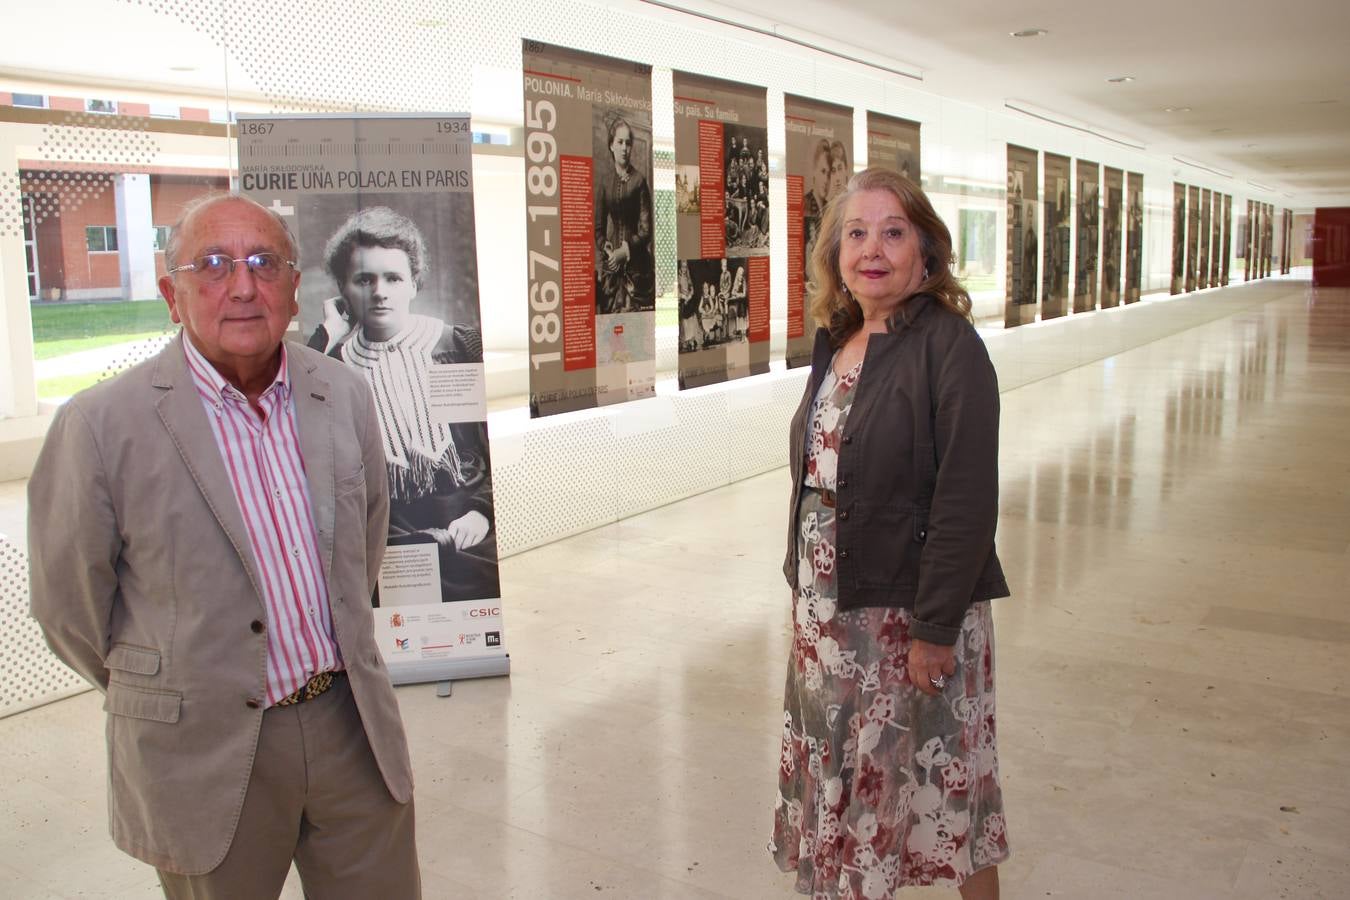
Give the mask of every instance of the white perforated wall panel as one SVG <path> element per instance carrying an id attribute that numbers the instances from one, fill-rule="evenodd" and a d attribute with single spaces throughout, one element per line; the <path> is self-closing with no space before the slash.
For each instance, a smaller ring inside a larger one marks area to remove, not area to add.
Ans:
<path id="1" fill-rule="evenodd" d="M 35 621 L 28 614 L 29 591 L 26 553 L 7 539 L 0 536 L 0 717 L 87 689 L 87 683 L 58 660 L 48 650 Z"/>

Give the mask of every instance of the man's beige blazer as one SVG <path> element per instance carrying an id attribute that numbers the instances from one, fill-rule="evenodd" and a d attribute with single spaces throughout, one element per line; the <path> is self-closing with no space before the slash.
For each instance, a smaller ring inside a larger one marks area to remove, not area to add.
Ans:
<path id="1" fill-rule="evenodd" d="M 32 611 L 56 655 L 105 693 L 109 763 L 109 819 L 116 846 L 153 866 L 185 874 L 205 873 L 220 863 L 230 846 L 248 784 L 265 704 L 267 615 L 244 522 L 178 337 L 157 356 L 72 398 L 56 415 L 28 486 Z M 306 472 L 338 644 L 370 745 L 392 797 L 406 803 L 413 793 L 409 757 L 394 692 L 374 639 L 370 600 L 386 539 L 388 504 L 384 459 L 372 397 L 360 375 L 309 349 L 288 342 L 287 357 Z"/>

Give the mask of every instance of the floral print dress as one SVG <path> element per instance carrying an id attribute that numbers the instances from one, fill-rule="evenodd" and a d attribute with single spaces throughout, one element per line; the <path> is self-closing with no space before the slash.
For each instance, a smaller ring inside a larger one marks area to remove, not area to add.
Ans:
<path id="1" fill-rule="evenodd" d="M 807 436 L 805 475 L 797 537 L 800 570 L 793 611 L 793 641 L 787 676 L 777 799 L 770 850 L 782 871 L 796 871 L 796 891 L 819 898 L 891 898 L 898 887 L 913 885 L 958 885 L 976 871 L 1008 858 L 995 742 L 992 625 L 988 601 L 971 604 L 955 648 L 957 668 L 939 697 L 928 697 L 909 682 L 906 663 L 911 641 L 909 611 L 898 608 L 838 609 L 835 576 L 835 511 L 820 490 L 833 492 L 840 444 L 862 363 L 840 378 L 829 372 L 816 395 Z"/>

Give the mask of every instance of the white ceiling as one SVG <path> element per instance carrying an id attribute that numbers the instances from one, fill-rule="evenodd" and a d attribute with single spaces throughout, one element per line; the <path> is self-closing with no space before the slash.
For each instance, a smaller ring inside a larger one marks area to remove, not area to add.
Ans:
<path id="1" fill-rule="evenodd" d="M 1012 0 L 949 0 L 919 4 L 908 0 L 844 0 L 826 5 L 808 0 L 730 0 L 722 15 L 735 19 L 737 9 L 758 26 L 773 22 L 817 33 L 923 70 L 925 90 L 997 110 L 1013 99 L 1142 142 L 1151 154 L 1183 157 L 1233 174 L 1238 182 L 1255 181 L 1306 206 L 1350 204 L 1350 3 L 1345 0 Z M 1029 28 L 1046 28 L 1047 36 L 1014 39 L 1009 32 Z M 1107 77 L 1134 75 L 1132 83 L 1110 84 Z M 1190 112 L 1165 112 L 1166 107 L 1190 107 Z"/>
<path id="2" fill-rule="evenodd" d="M 922 69 L 925 90 L 999 111 L 1014 100 L 1141 143 L 1155 156 L 1180 156 L 1232 174 L 1237 188 L 1252 180 L 1300 207 L 1350 203 L 1350 0 L 1074 0 L 949 0 L 939 3 L 904 0 L 843 0 L 828 4 L 804 0 L 674 0 L 681 6 L 770 29 L 779 24 L 857 48 L 867 55 Z M 8 3 L 0 14 L 0 75 L 65 78 L 93 82 L 113 76 L 119 82 L 170 91 L 217 93 L 227 80 L 234 97 L 256 93 L 250 79 L 222 49 L 180 19 L 151 10 L 151 4 L 110 0 L 44 0 Z M 1047 28 L 1046 36 L 1015 40 L 1008 32 L 1030 27 Z M 1107 77 L 1134 75 L 1132 84 L 1108 84 Z M 60 35 L 54 39 L 14 40 L 14 35 Z M 1191 107 L 1189 112 L 1164 112 L 1169 107 Z M 171 72 L 173 66 L 196 68 L 194 72 Z"/>

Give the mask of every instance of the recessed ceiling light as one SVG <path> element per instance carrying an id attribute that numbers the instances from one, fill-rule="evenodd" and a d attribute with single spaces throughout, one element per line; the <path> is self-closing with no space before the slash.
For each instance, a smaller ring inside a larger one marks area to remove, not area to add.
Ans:
<path id="1" fill-rule="evenodd" d="M 1135 77 L 1130 75 L 1123 75 L 1106 78 L 1107 83 L 1127 83 L 1135 81 Z"/>
<path id="2" fill-rule="evenodd" d="M 1221 134 L 1233 132 L 1231 128 L 1225 128 L 1212 129 L 1211 134 Z"/>
<path id="3" fill-rule="evenodd" d="M 190 72 L 197 71 L 198 67 L 193 65 L 175 65 L 169 67 L 170 71 L 179 72 Z"/>
<path id="4" fill-rule="evenodd" d="M 1192 111 L 1192 108 L 1188 106 L 1170 106 L 1163 109 L 1168 113 L 1184 113 Z"/>
<path id="5" fill-rule="evenodd" d="M 1010 32 L 1010 36 L 1021 38 L 1037 37 L 1041 36 L 1048 35 L 1048 30 L 1043 28 L 1027 28 L 1016 31 Z"/>

